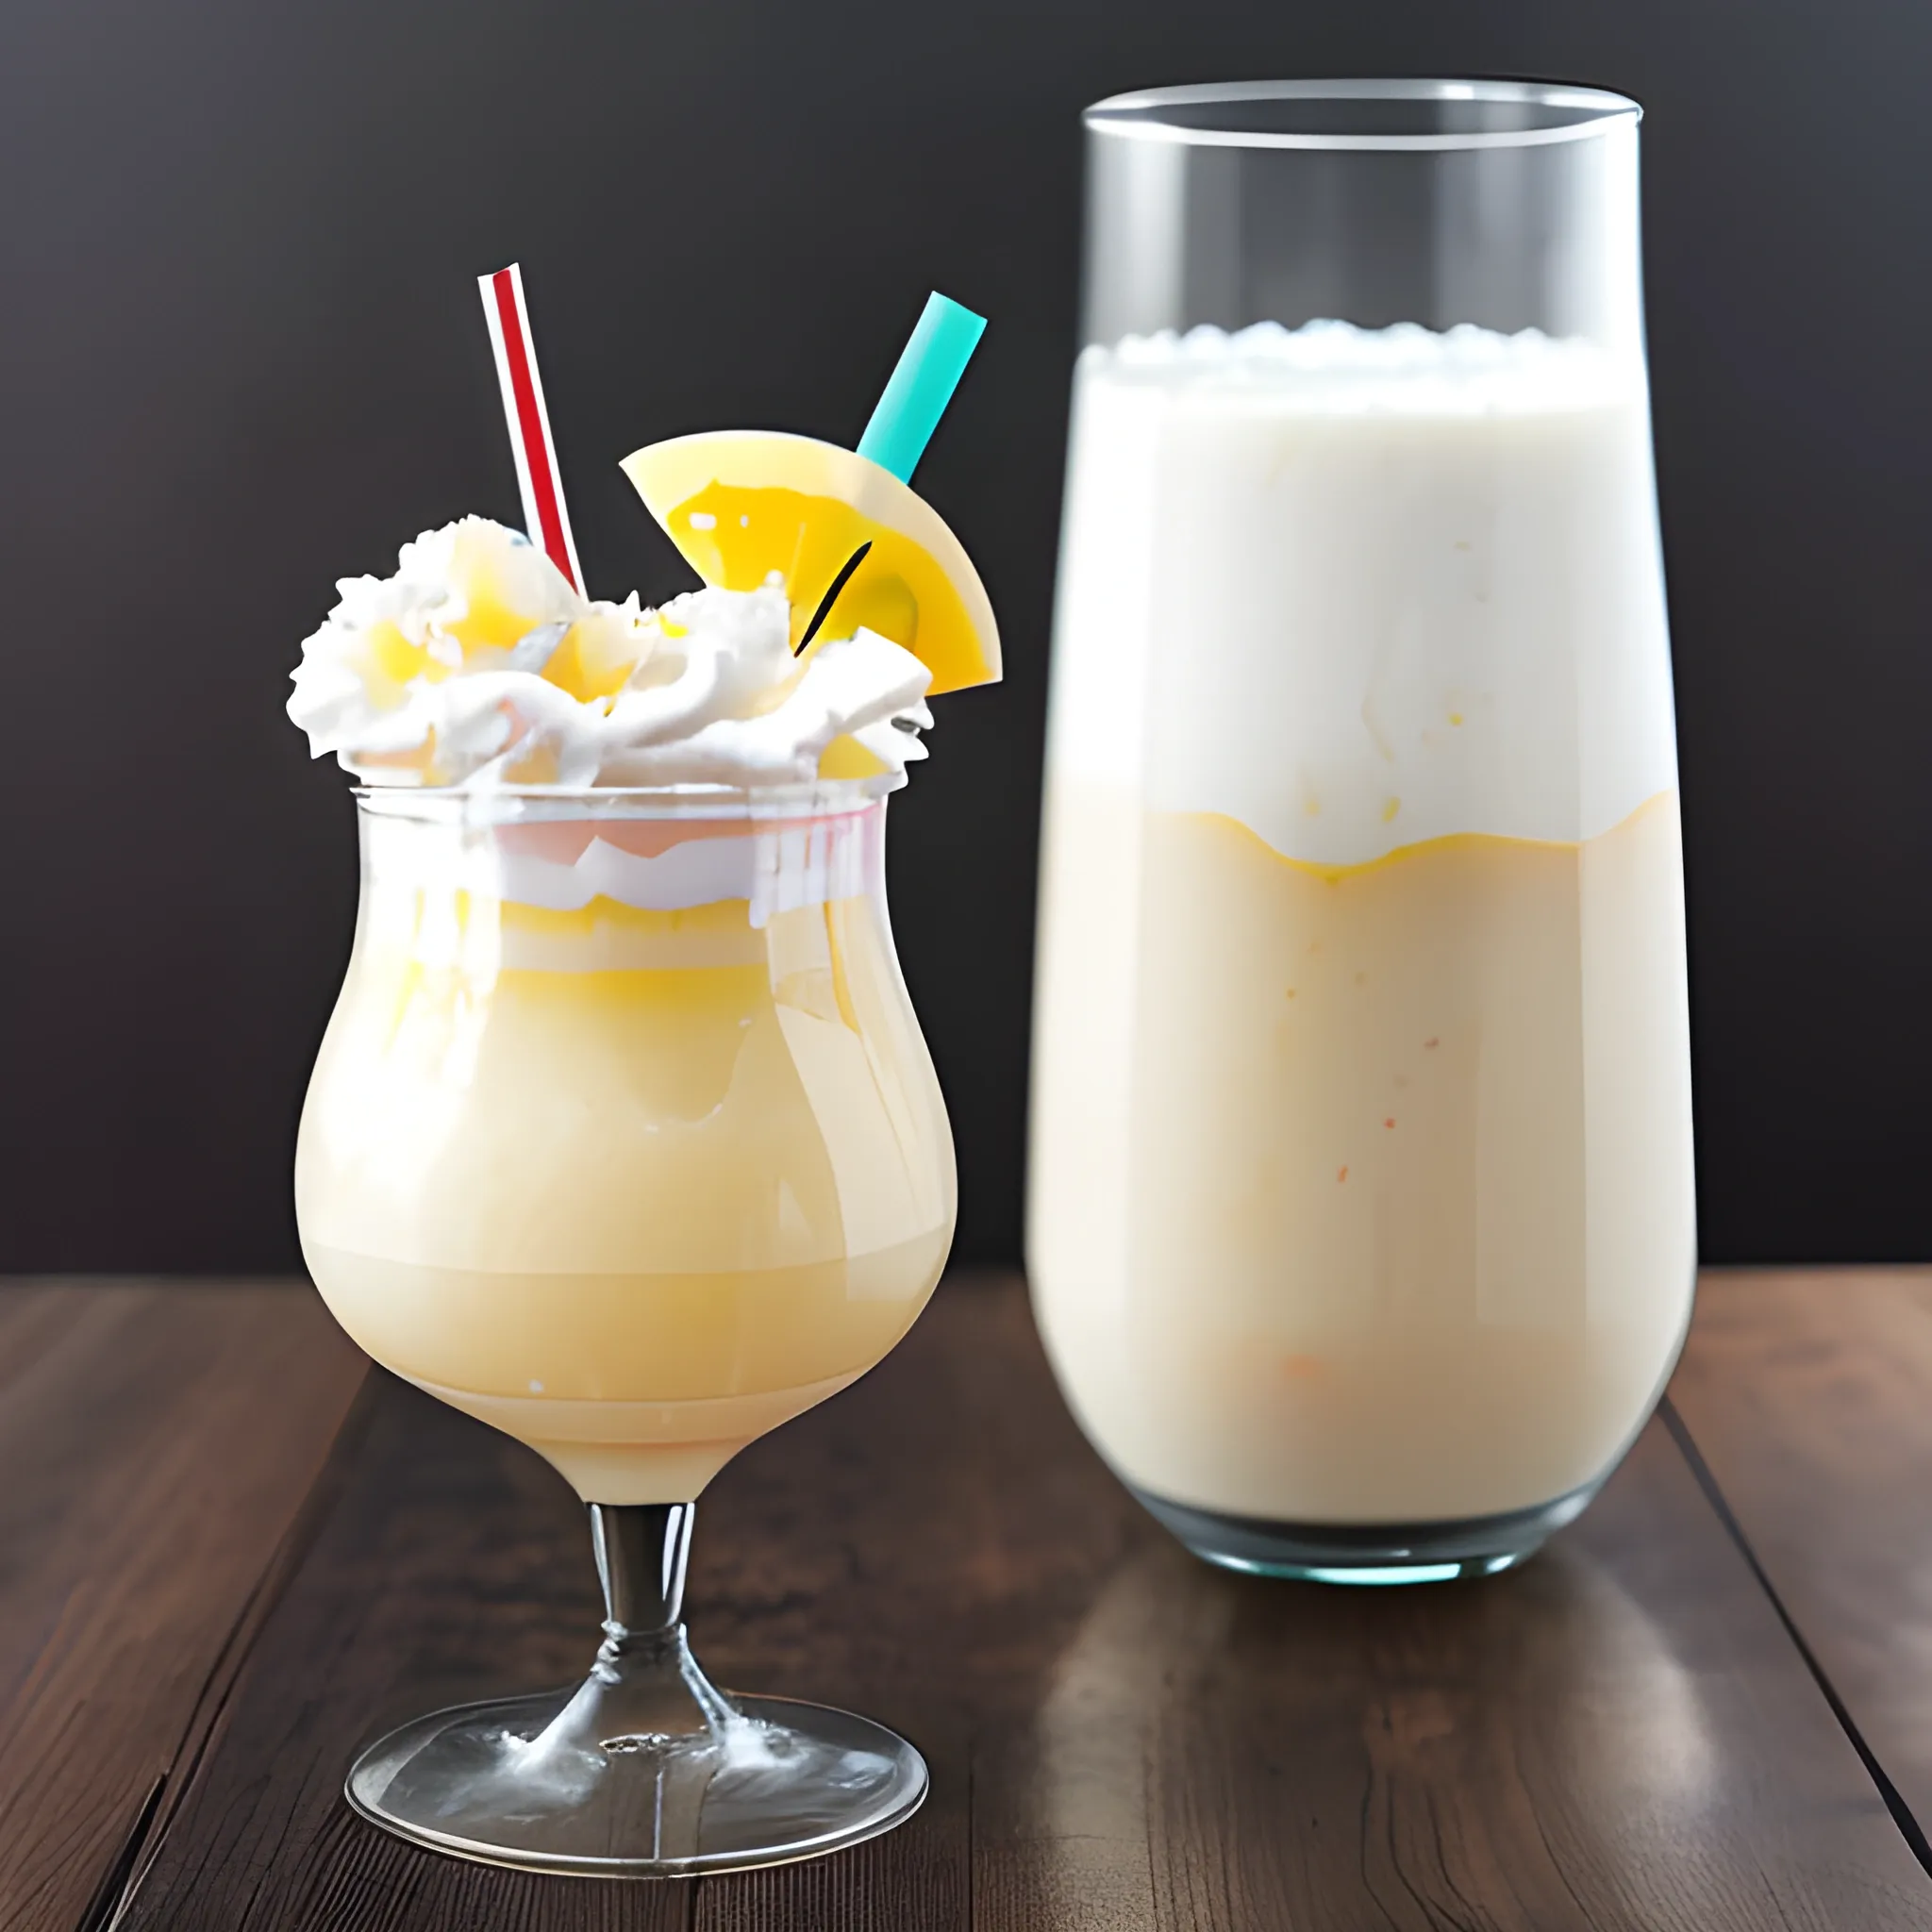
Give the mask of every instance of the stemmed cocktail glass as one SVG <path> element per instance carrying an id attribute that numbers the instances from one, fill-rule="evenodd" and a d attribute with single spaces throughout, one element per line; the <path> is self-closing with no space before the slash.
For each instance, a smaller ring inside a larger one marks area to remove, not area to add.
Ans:
<path id="1" fill-rule="evenodd" d="M 648 1876 L 775 1863 L 864 1840 L 909 1815 L 927 1787 L 920 1754 L 887 1729 L 843 1711 L 718 1690 L 691 1657 L 680 1614 L 696 1496 L 735 1450 L 863 1374 L 905 1334 L 936 1283 L 954 1230 L 954 1158 L 942 1100 L 895 961 L 883 888 L 886 776 L 774 789 L 360 792 L 361 889 L 354 955 L 308 1091 L 296 1168 L 304 1255 L 325 1298 L 351 1336 L 389 1369 L 538 1449 L 587 1502 L 606 1605 L 603 1644 L 579 1686 L 427 1715 L 373 1745 L 350 1773 L 350 1801 L 369 1819 L 443 1851 L 529 1869 Z"/>

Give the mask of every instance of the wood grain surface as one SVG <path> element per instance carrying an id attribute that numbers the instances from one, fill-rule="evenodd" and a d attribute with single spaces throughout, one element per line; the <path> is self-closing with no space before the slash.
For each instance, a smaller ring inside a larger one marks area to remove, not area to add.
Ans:
<path id="1" fill-rule="evenodd" d="M 861 1850 L 798 1868 L 695 1884 L 624 1885 L 507 1874 L 415 1851 L 353 1820 L 339 1789 L 356 1745 L 396 1718 L 454 1698 L 564 1681 L 586 1665 L 596 1615 L 580 1509 L 528 1453 L 382 1376 L 335 1450 L 291 1572 L 200 1721 L 207 1734 L 119 1923 L 130 1932 L 347 1932 L 347 1928 L 889 1928 L 893 1932 L 1188 1932 L 1188 1928 L 1814 1928 L 1833 1932 L 1932 1925 L 1932 1886 L 1739 1543 L 1666 1426 L 1655 1424 L 1587 1517 L 1525 1571 L 1475 1585 L 1352 1592 L 1228 1576 L 1193 1561 L 1140 1513 L 1078 1438 L 1046 1374 L 1017 1283 L 952 1282 L 906 1344 L 873 1377 L 746 1454 L 714 1485 L 702 1510 L 689 1608 L 696 1648 L 723 1683 L 842 1702 L 904 1728 L 928 1753 L 935 1795 L 912 1824 Z"/>
<path id="2" fill-rule="evenodd" d="M 278 1551 L 291 1560 L 293 1533 L 366 1368 L 308 1288 L 45 1284 L 0 1289 L 0 1925 L 8 1932 L 77 1932 L 144 1830 L 160 1830 L 256 1622 L 270 1610 Z"/>
<path id="3" fill-rule="evenodd" d="M 1916 1831 L 1923 1857 L 1932 1818 L 1932 1270 L 1848 1269 L 1828 1274 L 1713 1272 L 1705 1276 L 1695 1331 L 1671 1391 L 1674 1410 L 1770 1585 Z"/>

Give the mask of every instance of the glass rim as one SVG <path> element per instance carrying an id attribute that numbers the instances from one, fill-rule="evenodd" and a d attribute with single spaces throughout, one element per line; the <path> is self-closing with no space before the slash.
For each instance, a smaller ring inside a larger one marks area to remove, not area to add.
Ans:
<path id="1" fill-rule="evenodd" d="M 1093 103 L 1082 111 L 1083 125 L 1091 134 L 1190 146 L 1328 151 L 1438 152 L 1540 146 L 1590 139 L 1642 120 L 1641 104 L 1613 92 L 1556 82 L 1435 78 L 1388 78 L 1263 81 L 1181 85 L 1124 92 Z M 1191 125 L 1162 116 L 1180 108 L 1229 108 L 1283 101 L 1329 102 L 1470 102 L 1541 108 L 1565 117 L 1547 126 L 1395 134 L 1261 129 Z"/>
<path id="2" fill-rule="evenodd" d="M 580 818 L 681 820 L 758 820 L 829 817 L 864 809 L 903 787 L 908 779 L 903 770 L 860 777 L 828 778 L 763 787 L 690 784 L 657 787 L 580 786 L 501 786 L 487 788 L 358 784 L 351 788 L 359 813 L 374 817 L 450 824 L 489 824 Z"/>

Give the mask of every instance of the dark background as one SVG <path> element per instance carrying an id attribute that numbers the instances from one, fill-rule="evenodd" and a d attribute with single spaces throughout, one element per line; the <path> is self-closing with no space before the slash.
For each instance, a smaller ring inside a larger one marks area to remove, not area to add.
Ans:
<path id="1" fill-rule="evenodd" d="M 688 582 L 614 467 L 633 445 L 690 429 L 746 423 L 853 441 L 928 286 L 989 313 L 992 327 L 919 480 L 974 551 L 1003 619 L 1008 683 L 944 701 L 931 761 L 894 808 L 893 908 L 906 968 L 945 1082 L 960 1145 L 963 1257 L 1018 1254 L 1036 803 L 1066 393 L 1074 341 L 1081 105 L 1130 85 L 1357 72 L 1533 75 L 1610 86 L 1643 99 L 1651 340 L 1685 774 L 1704 1252 L 1718 1260 L 1932 1255 L 1932 674 L 1924 625 L 1932 601 L 1931 8 L 1904 0 L 1533 0 L 1292 6 L 1274 0 L 8 0 L 0 23 L 0 1270 L 254 1270 L 295 1263 L 288 1171 L 301 1086 L 347 951 L 355 883 L 347 781 L 280 717 L 288 671 L 342 574 L 390 572 L 400 541 L 467 510 L 520 519 L 474 276 L 521 258 L 584 564 L 596 594 L 667 593 Z"/>

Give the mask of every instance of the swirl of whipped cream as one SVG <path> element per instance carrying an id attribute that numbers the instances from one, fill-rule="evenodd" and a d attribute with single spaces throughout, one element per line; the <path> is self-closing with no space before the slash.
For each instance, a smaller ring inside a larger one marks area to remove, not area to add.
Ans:
<path id="1" fill-rule="evenodd" d="M 933 722 L 924 700 L 931 674 L 909 651 L 868 629 L 791 655 L 790 607 L 776 574 L 755 591 L 700 589 L 654 610 L 585 599 L 524 536 L 482 518 L 466 518 L 404 545 L 393 576 L 341 579 L 338 604 L 304 646 L 287 709 L 318 757 L 330 752 L 365 783 L 461 787 L 718 784 L 743 788 L 810 780 L 834 740 L 851 738 L 889 772 L 926 754 L 918 735 Z"/>

